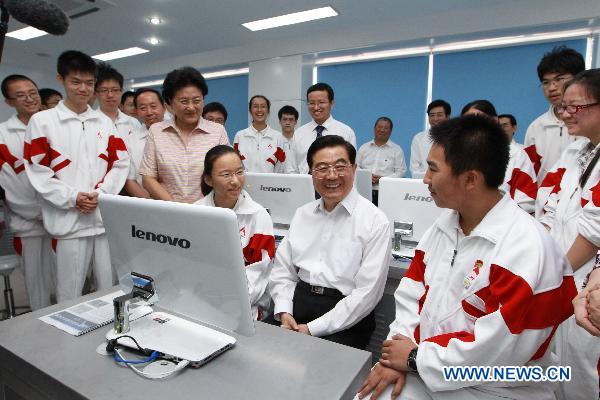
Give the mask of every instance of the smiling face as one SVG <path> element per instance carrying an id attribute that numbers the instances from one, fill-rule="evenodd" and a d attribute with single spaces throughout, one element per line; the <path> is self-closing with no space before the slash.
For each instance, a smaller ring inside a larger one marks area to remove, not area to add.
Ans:
<path id="1" fill-rule="evenodd" d="M 121 111 L 130 116 L 136 118 L 138 117 L 136 107 L 134 103 L 134 96 L 128 96 L 125 100 L 125 101 L 121 106 Z"/>
<path id="2" fill-rule="evenodd" d="M 61 75 L 57 75 L 57 80 L 64 86 L 65 92 L 65 105 L 70 108 L 79 110 L 82 109 L 86 109 L 89 101 L 94 97 L 94 91 L 95 79 L 94 74 L 89 72 L 74 71 L 69 73 L 63 78 Z"/>
<path id="3" fill-rule="evenodd" d="M 261 97 L 255 97 L 252 101 L 250 105 L 250 113 L 252 117 L 252 121 L 257 124 L 262 124 L 266 123 L 266 120 L 269 114 L 269 109 L 267 101 Z"/>
<path id="4" fill-rule="evenodd" d="M 122 89 L 117 80 L 109 79 L 104 81 L 97 85 L 96 90 L 96 94 L 99 102 L 99 106 L 102 111 L 107 112 L 114 112 L 119 108 Z"/>
<path id="5" fill-rule="evenodd" d="M 234 153 L 226 153 L 215 160 L 213 166 L 211 175 L 204 177 L 206 183 L 213 188 L 215 205 L 229 204 L 233 207 L 237 201 L 244 185 L 244 169 L 240 157 Z"/>
<path id="6" fill-rule="evenodd" d="M 170 106 L 168 106 L 169 110 L 175 117 L 175 121 L 177 125 L 182 124 L 183 126 L 190 127 L 197 125 L 202 113 L 204 105 L 204 97 L 198 86 L 191 85 L 183 88 L 175 92 Z"/>
<path id="7" fill-rule="evenodd" d="M 562 112 L 561 116 L 567 127 L 570 135 L 581 136 L 585 137 L 591 140 L 594 144 L 598 144 L 600 140 L 600 105 L 596 104 L 586 108 L 580 109 L 579 111 L 572 114 L 566 111 Z M 585 87 L 580 84 L 574 83 L 567 88 L 563 95 L 562 104 L 566 106 L 572 105 L 589 105 L 599 102 L 589 94 Z"/>
<path id="8" fill-rule="evenodd" d="M 434 107 L 429 111 L 428 115 L 428 119 L 430 127 L 433 127 L 437 125 L 441 122 L 449 118 L 449 117 L 446 113 L 444 107 L 440 106 L 436 107 Z"/>
<path id="9" fill-rule="evenodd" d="M 348 152 L 344 146 L 334 146 L 332 147 L 326 147 L 314 153 L 312 161 L 312 165 L 313 171 L 312 175 L 314 188 L 322 198 L 326 210 L 330 211 L 352 191 L 356 166 L 350 163 Z M 319 173 L 315 170 L 326 168 L 325 173 Z M 340 167 L 345 166 L 345 168 Z"/>
<path id="10" fill-rule="evenodd" d="M 334 102 L 329 100 L 329 96 L 327 91 L 323 90 L 311 91 L 307 96 L 308 104 L 308 108 L 309 112 L 313 119 L 317 124 L 322 124 L 330 117 Z"/>
<path id="11" fill-rule="evenodd" d="M 142 92 L 137 98 L 137 114 L 147 128 L 149 128 L 152 124 L 163 121 L 164 117 L 165 109 L 163 104 L 154 92 Z"/>
<path id="12" fill-rule="evenodd" d="M 374 128 L 374 137 L 376 142 L 386 143 L 389 139 L 392 132 L 392 128 L 390 122 L 381 118 L 376 124 Z"/>
<path id="13" fill-rule="evenodd" d="M 461 188 L 461 181 L 460 176 L 453 175 L 451 166 L 447 162 L 445 156 L 445 151 L 443 147 L 434 143 L 432 146 L 427 158 L 428 168 L 423 181 L 428 187 L 432 197 L 436 205 L 441 208 L 448 208 L 457 210 L 463 196 Z"/>
<path id="14" fill-rule="evenodd" d="M 8 98 L 5 100 L 7 104 L 15 109 L 18 115 L 27 119 L 40 110 L 41 101 L 37 87 L 29 80 L 16 80 L 7 84 L 8 94 Z"/>

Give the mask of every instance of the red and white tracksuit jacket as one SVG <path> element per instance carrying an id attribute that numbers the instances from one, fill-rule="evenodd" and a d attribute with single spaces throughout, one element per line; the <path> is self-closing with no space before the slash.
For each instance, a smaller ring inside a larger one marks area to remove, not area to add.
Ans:
<path id="1" fill-rule="evenodd" d="M 25 171 L 23 156 L 23 144 L 27 126 L 20 121 L 14 114 L 10 119 L 0 125 L 0 186 L 4 187 L 8 212 L 8 223 L 15 236 L 24 237 L 42 236 L 47 234 L 43 226 L 40 199 L 30 182 Z"/>
<path id="2" fill-rule="evenodd" d="M 98 235 L 105 232 L 98 208 L 92 214 L 82 214 L 76 208 L 77 193 L 95 191 L 101 193 L 118 194 L 123 187 L 129 170 L 129 158 L 124 141 L 116 131 L 113 123 L 109 118 L 88 107 L 87 111 L 79 115 L 70 110 L 61 101 L 56 108 L 39 112 L 32 117 L 26 131 L 24 154 L 26 172 L 33 186 L 43 199 L 42 210 L 45 229 L 57 239 L 68 239 Z"/>
<path id="3" fill-rule="evenodd" d="M 528 155 L 534 166 L 537 177 L 537 184 L 541 184 L 546 174 L 558 160 L 562 152 L 577 138 L 568 134 L 568 130 L 564 123 L 555 116 L 553 112 L 553 106 L 550 105 L 549 110 L 534 120 L 529 126 L 526 132 L 524 143 L 524 150 Z"/>
<path id="4" fill-rule="evenodd" d="M 531 382 L 453 382 L 444 380 L 443 366 L 515 366 L 552 364 L 552 354 L 548 349 L 556 327 L 573 313 L 571 302 L 576 293 L 571 270 L 566 259 L 545 229 L 505 194 L 468 236 L 461 234 L 457 211 L 446 210 L 425 234 L 418 245 L 414 259 L 395 293 L 396 307 L 396 319 L 390 326 L 390 337 L 398 333 L 413 339 L 419 345 L 417 363 L 420 377 L 431 391 L 464 390 L 487 393 L 513 399 L 553 399 L 553 387 Z"/>
<path id="5" fill-rule="evenodd" d="M 249 172 L 270 173 L 285 173 L 286 154 L 284 150 L 284 140 L 282 134 L 268 126 L 262 131 L 258 131 L 251 125 L 247 128 L 237 132 L 234 138 L 233 146 L 240 156 L 243 162 L 245 170 Z"/>
<path id="6" fill-rule="evenodd" d="M 594 147 L 589 141 L 580 139 L 570 145 L 563 153 L 559 160 L 548 173 L 539 190 L 549 191 L 539 221 L 551 228 L 551 234 L 561 249 L 566 254 L 579 234 L 596 246 L 600 247 L 600 161 L 593 169 L 583 189 L 579 185 L 580 177 L 588 165 L 582 158 L 589 153 L 588 163 L 593 156 L 590 152 Z M 558 399 L 580 400 L 597 398 L 599 385 L 600 340 L 592 336 L 575 324 L 575 319 L 571 318 L 558 329 L 556 341 L 556 348 L 562 365 L 570 365 L 572 369 L 572 382 L 561 384 Z M 594 265 L 595 257 L 592 257 L 574 273 L 577 289 L 581 290 L 583 281 Z"/>
<path id="7" fill-rule="evenodd" d="M 243 189 L 233 210 L 237 215 L 242 251 L 246 268 L 246 274 L 248 281 L 249 295 L 254 319 L 261 320 L 266 317 L 265 312 L 269 308 L 270 298 L 266 290 L 274 256 L 275 246 L 273 231 L 273 224 L 270 216 L 264 207 L 255 202 Z M 194 204 L 214 207 L 214 194 L 212 190 L 208 195 Z"/>
<path id="8" fill-rule="evenodd" d="M 505 193 L 509 193 L 511 198 L 515 200 L 520 207 L 530 214 L 534 212 L 537 192 L 536 176 L 533 165 L 527 155 L 522 148 L 513 141 L 510 145 L 510 156 L 505 175 L 504 182 L 500 187 Z"/>

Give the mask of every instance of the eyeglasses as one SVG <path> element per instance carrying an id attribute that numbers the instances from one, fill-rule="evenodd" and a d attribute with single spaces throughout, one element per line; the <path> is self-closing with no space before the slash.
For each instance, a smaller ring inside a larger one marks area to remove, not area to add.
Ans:
<path id="1" fill-rule="evenodd" d="M 315 106 L 324 107 L 326 106 L 330 103 L 325 101 L 320 101 L 318 102 L 308 102 L 308 106 L 311 107 L 317 107 Z"/>
<path id="2" fill-rule="evenodd" d="M 334 165 L 321 165 L 312 169 L 312 173 L 314 177 L 320 179 L 324 179 L 328 175 L 330 170 L 333 170 L 334 174 L 340 177 L 345 176 L 350 165 L 346 164 L 339 163 Z"/>
<path id="3" fill-rule="evenodd" d="M 181 98 L 176 100 L 176 102 L 177 102 L 183 106 L 186 107 L 191 104 L 195 106 L 200 106 L 203 102 L 203 98 L 200 97 L 196 97 L 191 99 L 189 98 Z"/>
<path id="4" fill-rule="evenodd" d="M 574 115 L 578 113 L 580 111 L 587 108 L 598 105 L 600 104 L 600 102 L 594 102 L 596 103 L 592 103 L 580 105 L 559 105 L 556 109 L 559 114 L 561 114 L 565 112 L 569 113 L 570 115 Z"/>
<path id="5" fill-rule="evenodd" d="M 236 178 L 240 178 L 244 176 L 245 172 L 243 169 L 241 169 L 234 172 L 235 173 L 228 172 L 222 173 L 217 175 L 218 177 L 228 181 L 232 179 L 235 175 Z"/>
<path id="6" fill-rule="evenodd" d="M 546 79 L 542 80 L 541 85 L 542 87 L 546 88 L 552 85 L 553 83 L 559 86 L 572 79 L 572 78 L 573 77 L 560 75 L 556 77 L 551 79 Z"/>
<path id="7" fill-rule="evenodd" d="M 33 92 L 25 93 L 18 93 L 12 98 L 8 98 L 12 100 L 24 101 L 28 98 L 30 98 L 33 100 L 39 99 L 40 97 L 38 92 L 36 91 L 31 91 Z"/>
<path id="8" fill-rule="evenodd" d="M 122 89 L 118 88 L 102 88 L 97 90 L 97 93 L 104 96 L 110 93 L 111 94 L 117 94 L 121 93 Z"/>

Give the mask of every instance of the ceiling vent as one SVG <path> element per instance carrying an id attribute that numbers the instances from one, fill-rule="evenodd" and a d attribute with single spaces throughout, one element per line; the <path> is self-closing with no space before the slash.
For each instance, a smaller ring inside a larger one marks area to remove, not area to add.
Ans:
<path id="1" fill-rule="evenodd" d="M 76 19 L 92 13 L 116 6 L 115 4 L 106 0 L 53 0 L 52 2 L 59 8 L 68 15 L 70 19 Z"/>

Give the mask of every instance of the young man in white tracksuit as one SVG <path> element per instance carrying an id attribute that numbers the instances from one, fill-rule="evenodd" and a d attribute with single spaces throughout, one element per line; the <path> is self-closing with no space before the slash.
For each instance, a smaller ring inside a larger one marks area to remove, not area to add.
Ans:
<path id="1" fill-rule="evenodd" d="M 57 300 L 60 302 L 80 296 L 87 271 L 92 264 L 98 290 L 110 287 L 113 283 L 111 264 L 107 238 L 97 205 L 99 193 L 119 194 L 125 182 L 129 167 L 129 159 L 124 141 L 117 132 L 112 121 L 100 113 L 91 109 L 87 103 L 94 91 L 96 65 L 92 58 L 78 51 L 65 51 L 58 59 L 58 81 L 64 85 L 66 96 L 55 108 L 41 112 L 33 116 L 28 126 L 25 137 L 26 172 L 32 184 L 42 199 L 42 213 L 46 229 L 57 241 L 56 251 L 57 267 Z"/>
<path id="2" fill-rule="evenodd" d="M 0 184 L 5 191 L 8 224 L 14 235 L 14 248 L 21 259 L 30 307 L 35 310 L 49 306 L 52 287 L 53 269 L 51 245 L 51 238 L 43 227 L 40 200 L 25 172 L 23 156 L 24 139 L 27 125 L 30 119 L 40 108 L 40 98 L 36 84 L 24 75 L 10 75 L 2 81 L 2 92 L 8 105 L 16 109 L 16 114 L 0 125 Z"/>
<path id="3" fill-rule="evenodd" d="M 377 396 L 389 385 L 393 385 L 392 396 L 400 394 L 400 399 L 548 399 L 554 399 L 553 386 L 549 382 L 507 381 L 490 382 L 444 379 L 444 367 L 485 367 L 548 366 L 556 363 L 549 348 L 556 327 L 573 312 L 571 301 L 576 292 L 569 264 L 545 229 L 498 188 L 503 180 L 509 156 L 508 140 L 498 124 L 490 118 L 475 115 L 462 117 L 445 122 L 432 129 L 433 145 L 428 157 L 429 168 L 424 179 L 437 206 L 449 209 L 440 216 L 420 241 L 411 265 L 396 292 L 396 319 L 390 326 L 390 333 L 382 348 L 382 358 L 363 384 L 359 397 L 363 398 L 373 390 Z"/>
<path id="4" fill-rule="evenodd" d="M 550 52 L 545 54 L 538 65 L 537 71 L 544 95 L 549 103 L 549 109 L 530 124 L 526 132 L 524 142 L 524 149 L 534 165 L 537 176 L 538 186 L 542 183 L 546 174 L 558 160 L 565 149 L 575 140 L 574 136 L 570 135 L 556 110 L 557 105 L 561 102 L 563 87 L 566 82 L 573 78 L 573 76 L 585 69 L 585 64 L 583 56 L 573 49 L 562 46 L 555 48 Z M 541 210 L 537 209 L 535 216 L 539 216 Z"/>

